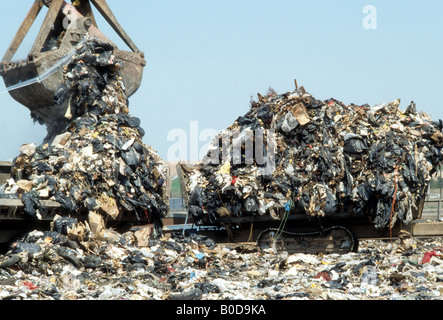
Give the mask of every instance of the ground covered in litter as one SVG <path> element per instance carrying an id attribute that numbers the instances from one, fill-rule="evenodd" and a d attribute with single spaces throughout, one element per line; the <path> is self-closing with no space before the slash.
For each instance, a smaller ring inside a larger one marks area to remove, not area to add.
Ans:
<path id="1" fill-rule="evenodd" d="M 165 235 L 161 238 L 140 242 L 139 233 L 149 234 L 149 228 L 140 228 L 118 235 L 113 242 L 96 240 L 92 238 L 78 240 L 64 234 L 65 228 L 59 231 L 33 231 L 11 244 L 9 250 L 0 256 L 0 299 L 5 300 L 256 300 L 440 300 L 443 293 L 443 238 L 425 239 L 409 239 L 409 250 L 398 250 L 398 240 L 384 241 L 379 240 L 361 241 L 358 252 L 341 255 L 336 254 L 324 255 L 276 253 L 257 251 L 254 245 L 216 244 L 209 238 L 195 234 L 184 236 L 181 232 Z"/>

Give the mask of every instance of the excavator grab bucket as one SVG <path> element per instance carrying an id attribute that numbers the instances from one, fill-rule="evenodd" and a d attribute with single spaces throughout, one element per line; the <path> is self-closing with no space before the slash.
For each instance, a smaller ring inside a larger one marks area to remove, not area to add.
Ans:
<path id="1" fill-rule="evenodd" d="M 113 45 L 115 49 L 115 55 L 122 63 L 121 76 L 126 89 L 126 95 L 129 97 L 137 91 L 142 81 L 143 70 L 146 65 L 143 52 L 139 50 L 119 24 L 105 0 L 74 0 L 72 5 L 62 0 L 36 0 L 32 6 L 0 63 L 0 74 L 3 78 L 10 95 L 18 102 L 26 107 L 43 122 L 47 125 L 49 131 L 51 126 L 63 119 L 67 106 L 54 106 L 54 95 L 62 82 L 63 70 L 61 63 L 84 38 L 86 34 L 99 40 Z M 26 60 L 10 62 L 44 5 L 49 8 L 34 44 Z M 120 50 L 115 44 L 98 29 L 91 7 L 91 2 L 127 45 L 131 51 Z"/>

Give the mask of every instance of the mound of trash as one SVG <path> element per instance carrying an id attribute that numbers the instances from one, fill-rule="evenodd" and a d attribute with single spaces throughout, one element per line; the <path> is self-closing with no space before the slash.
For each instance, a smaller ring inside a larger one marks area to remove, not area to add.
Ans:
<path id="1" fill-rule="evenodd" d="M 197 225 L 217 225 L 221 217 L 268 215 L 280 220 L 282 213 L 301 213 L 311 217 L 326 217 L 341 213 L 353 216 L 372 216 L 374 226 L 379 229 L 394 225 L 395 221 L 410 222 L 418 217 L 431 179 L 442 159 L 441 149 L 443 145 L 442 121 L 436 122 L 426 113 L 418 112 L 413 102 L 403 111 L 399 110 L 400 100 L 375 106 L 365 105 L 345 104 L 335 99 L 318 100 L 302 88 L 280 95 L 272 91 L 268 96 L 259 95 L 258 101 L 252 101 L 250 110 L 244 116 L 240 116 L 232 125 L 218 134 L 204 159 L 194 167 L 181 165 L 186 187 L 185 193 L 189 213 Z"/>
<path id="2" fill-rule="evenodd" d="M 77 50 L 64 70 L 64 80 L 54 98 L 55 105 L 60 105 L 64 102 L 69 101 L 64 120 L 59 123 L 59 130 L 56 135 L 52 130 L 51 135 L 43 145 L 29 144 L 23 145 L 20 149 L 20 155 L 13 160 L 11 178 L 3 188 L 3 194 L 17 194 L 24 204 L 26 215 L 39 220 L 44 210 L 40 200 L 55 200 L 60 204 L 66 214 L 74 214 L 83 210 L 101 215 L 106 219 L 119 220 L 123 213 L 132 213 L 137 220 L 146 219 L 155 224 L 157 232 L 161 232 L 162 220 L 169 211 L 169 168 L 153 149 L 142 142 L 144 131 L 141 127 L 140 119 L 130 114 L 124 85 L 119 75 L 121 64 L 113 54 L 114 48 L 93 38 L 88 38 L 75 49 Z"/>
<path id="3" fill-rule="evenodd" d="M 114 243 L 86 237 L 76 238 L 73 231 L 79 229 L 79 224 L 62 218 L 55 219 L 52 231 L 31 231 L 12 243 L 6 254 L 0 256 L 0 300 L 167 300 L 172 303 L 176 299 L 180 307 L 194 300 L 200 303 L 204 300 L 220 301 L 224 304 L 237 304 L 243 300 L 254 300 L 260 305 L 268 300 L 441 300 L 443 296 L 443 250 L 441 238 L 427 239 L 414 239 L 407 236 L 404 241 L 362 241 L 360 251 L 341 255 L 334 254 L 326 255 L 276 253 L 264 252 L 237 244 L 224 245 L 216 244 L 209 238 L 195 234 L 185 235 L 179 232 L 156 239 L 138 236 L 144 233 L 143 228 L 122 233 Z M 271 306 L 264 304 L 266 314 L 274 314 L 280 310 L 272 310 Z M 163 312 L 176 314 L 178 308 L 168 307 Z"/>

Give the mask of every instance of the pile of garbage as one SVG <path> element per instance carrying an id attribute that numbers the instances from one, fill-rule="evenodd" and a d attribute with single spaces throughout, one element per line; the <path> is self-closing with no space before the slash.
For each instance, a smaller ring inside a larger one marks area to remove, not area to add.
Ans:
<path id="1" fill-rule="evenodd" d="M 181 233 L 164 234 L 161 238 L 146 237 L 151 228 L 141 228 L 128 231 L 122 234 L 113 242 L 97 240 L 93 237 L 74 237 L 80 225 L 74 222 L 67 225 L 65 217 L 54 220 L 52 231 L 32 231 L 12 243 L 8 251 L 0 257 L 0 300 L 323 300 L 440 300 L 443 296 L 443 244 L 441 238 L 429 239 L 414 239 L 406 237 L 400 242 L 380 241 L 361 241 L 360 251 L 341 255 L 336 254 L 324 255 L 276 253 L 258 251 L 252 246 L 236 244 L 224 245 L 216 244 L 209 238 L 197 234 L 185 235 Z"/>
<path id="2" fill-rule="evenodd" d="M 153 149 L 142 142 L 144 132 L 140 125 L 140 119 L 130 115 L 123 82 L 119 74 L 122 64 L 114 57 L 114 47 L 88 36 L 76 49 L 75 53 L 64 70 L 64 80 L 54 98 L 55 106 L 68 106 L 63 120 L 48 126 L 48 136 L 42 145 L 30 144 L 23 145 L 20 149 L 20 155 L 13 160 L 11 178 L 2 188 L 2 195 L 17 195 L 23 201 L 25 214 L 34 219 L 39 219 L 44 211 L 41 200 L 56 200 L 68 216 L 82 211 L 100 215 L 105 219 L 119 220 L 124 213 L 133 215 L 137 221 L 147 219 L 156 226 L 157 232 L 161 232 L 162 220 L 169 211 L 169 168 Z"/>
<path id="3" fill-rule="evenodd" d="M 403 111 L 399 110 L 400 100 L 375 106 L 365 105 L 345 104 L 335 99 L 323 101 L 316 99 L 301 87 L 292 92 L 279 95 L 272 91 L 266 96 L 259 95 L 258 101 L 252 101 L 250 110 L 217 135 L 205 158 L 194 167 L 181 165 L 186 187 L 185 191 L 189 213 L 197 225 L 217 225 L 222 217 L 268 215 L 278 220 L 287 212 L 292 214 L 301 213 L 311 217 L 326 217 L 341 213 L 356 216 L 372 216 L 374 226 L 379 229 L 394 225 L 397 220 L 407 223 L 417 218 L 431 179 L 442 159 L 441 149 L 443 145 L 442 121 L 436 122 L 426 113 L 417 111 L 413 102 Z"/>

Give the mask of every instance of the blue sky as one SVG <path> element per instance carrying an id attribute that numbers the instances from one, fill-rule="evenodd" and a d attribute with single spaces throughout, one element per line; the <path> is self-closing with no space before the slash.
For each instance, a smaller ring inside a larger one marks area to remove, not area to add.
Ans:
<path id="1" fill-rule="evenodd" d="M 412 100 L 416 102 L 418 109 L 429 113 L 435 119 L 443 119 L 443 21 L 441 17 L 443 2 L 437 0 L 415 1 L 402 0 L 376 1 L 342 0 L 335 1 L 257 0 L 189 0 L 185 1 L 169 0 L 107 0 L 121 24 L 139 48 L 145 52 L 148 63 L 140 89 L 130 100 L 131 114 L 140 118 L 145 132 L 144 142 L 154 148 L 164 159 L 174 142 L 167 140 L 168 133 L 175 129 L 180 129 L 189 134 L 191 121 L 198 121 L 199 131 L 209 128 L 217 131 L 227 127 L 248 111 L 250 99 L 272 87 L 279 93 L 294 90 L 294 78 L 318 99 L 327 99 L 333 97 L 346 103 L 375 104 L 401 99 L 401 109 L 405 108 Z M 6 92 L 0 95 L 1 127 L 0 160 L 9 160 L 18 155 L 20 146 L 25 143 L 41 143 L 46 133 L 45 127 L 33 123 L 27 109 L 16 102 Z M 0 22 L 1 31 L 0 54 L 4 53 L 34 0 L 21 0 L 10 5 L 6 16 Z M 45 8 L 29 35 L 14 58 L 23 58 L 29 52 L 45 12 Z M 362 10 L 369 4 L 377 9 L 377 29 L 365 29 L 362 23 L 366 16 Z M 99 28 L 119 45 L 124 46 L 106 23 L 98 17 Z M 0 81 L 0 92 L 5 89 L 3 81 Z M 200 147 L 207 143 L 201 140 Z"/>

